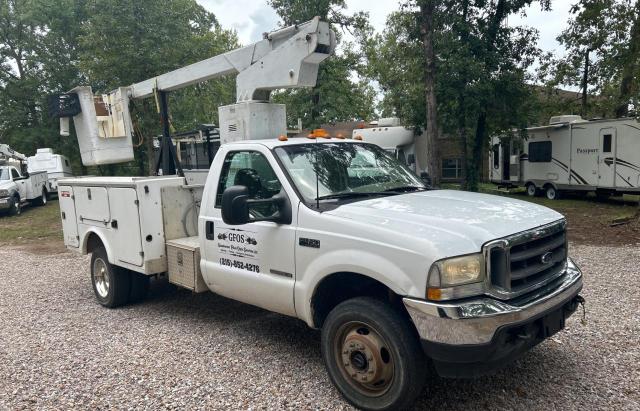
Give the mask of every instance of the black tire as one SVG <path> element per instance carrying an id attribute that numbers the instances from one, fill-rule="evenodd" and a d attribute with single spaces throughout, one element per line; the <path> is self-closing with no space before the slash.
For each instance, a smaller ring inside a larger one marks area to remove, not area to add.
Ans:
<path id="1" fill-rule="evenodd" d="M 12 196 L 9 201 L 9 205 L 8 214 L 11 216 L 20 215 L 21 213 L 21 206 L 20 201 L 18 197 Z"/>
<path id="2" fill-rule="evenodd" d="M 552 200 L 556 200 L 560 198 L 561 197 L 560 193 L 554 186 L 550 185 L 548 185 L 545 189 L 545 195 L 547 199 Z"/>
<path id="3" fill-rule="evenodd" d="M 127 270 L 120 267 L 114 266 L 108 262 L 107 253 L 103 246 L 100 246 L 92 252 L 91 263 L 91 280 L 95 295 L 99 303 L 104 306 L 110 308 L 114 308 L 125 304 L 128 302 L 130 291 L 130 276 Z M 100 281 L 100 277 L 105 278 L 106 275 L 106 288 Z"/>
<path id="4" fill-rule="evenodd" d="M 44 188 L 43 187 L 41 196 L 36 199 L 35 202 L 37 206 L 44 206 L 47 204 L 48 200 L 48 194 L 46 189 Z"/>
<path id="5" fill-rule="evenodd" d="M 427 373 L 426 358 L 420 346 L 417 333 L 408 319 L 384 302 L 368 297 L 359 297 L 345 301 L 334 308 L 329 314 L 322 328 L 321 342 L 322 354 L 330 379 L 346 400 L 353 405 L 364 410 L 390 410 L 403 409 L 411 406 L 423 390 Z M 366 336 L 380 337 L 381 348 L 375 358 L 371 355 L 374 351 L 368 349 L 377 345 L 358 344 L 358 337 Z M 361 378 L 364 382 L 372 373 L 374 381 L 369 386 L 355 379 Z M 344 331 L 350 327 L 355 330 L 345 335 Z M 380 379 L 379 372 L 391 378 Z M 391 374 L 383 372 L 390 367 L 392 370 Z"/>
<path id="6" fill-rule="evenodd" d="M 149 276 L 137 272 L 131 271 L 129 272 L 130 280 L 130 289 L 129 302 L 134 303 L 139 302 L 145 299 L 148 293 L 150 280 Z"/>
<path id="7" fill-rule="evenodd" d="M 533 197 L 537 195 L 538 194 L 538 190 L 535 185 L 536 184 L 530 183 L 526 185 L 526 192 L 528 196 Z"/>

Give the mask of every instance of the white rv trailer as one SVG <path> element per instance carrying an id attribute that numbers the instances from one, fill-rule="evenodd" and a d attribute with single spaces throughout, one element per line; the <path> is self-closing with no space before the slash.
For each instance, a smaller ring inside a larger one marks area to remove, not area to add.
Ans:
<path id="1" fill-rule="evenodd" d="M 633 118 L 586 120 L 577 115 L 552 116 L 548 126 L 536 127 L 526 129 L 526 139 L 496 136 L 492 138 L 489 164 L 491 182 L 504 186 L 524 186 L 531 197 L 543 191 L 548 199 L 556 199 L 564 191 L 583 192 L 595 192 L 600 198 L 616 194 L 640 194 L 640 122 Z"/>
<path id="2" fill-rule="evenodd" d="M 62 178 L 74 176 L 71 166 L 68 160 L 65 156 L 59 154 L 55 154 L 51 148 L 41 148 L 37 150 L 35 155 L 28 157 L 27 162 L 28 172 L 31 173 L 39 171 L 46 171 L 48 178 L 48 192 L 57 192 L 58 185 L 57 180 Z"/>
<path id="3" fill-rule="evenodd" d="M 352 133 L 352 138 L 375 144 L 379 146 L 391 154 L 401 162 L 416 172 L 415 147 L 415 134 L 412 129 L 402 126 L 399 118 L 394 117 L 388 118 L 381 118 L 376 121 L 371 122 L 368 127 L 354 129 Z"/>

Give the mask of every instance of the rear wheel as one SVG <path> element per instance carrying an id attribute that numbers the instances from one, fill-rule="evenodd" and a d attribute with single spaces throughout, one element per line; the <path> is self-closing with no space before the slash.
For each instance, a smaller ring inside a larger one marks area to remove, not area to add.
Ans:
<path id="1" fill-rule="evenodd" d="M 547 199 L 551 200 L 555 200 L 559 198 L 560 196 L 560 194 L 556 188 L 551 185 L 550 185 L 546 187 L 545 192 Z"/>
<path id="2" fill-rule="evenodd" d="M 348 402 L 359 408 L 369 410 L 382 410 L 403 409 L 411 405 L 423 389 L 426 375 L 426 360 L 419 344 L 419 338 L 408 320 L 387 304 L 372 298 L 362 297 L 345 301 L 331 311 L 322 328 L 321 346 L 324 362 L 331 380 Z"/>
<path id="3" fill-rule="evenodd" d="M 44 206 L 47 204 L 48 198 L 48 194 L 46 189 L 44 188 L 43 187 L 41 196 L 36 199 L 36 205 L 40 206 Z"/>
<path id="4" fill-rule="evenodd" d="M 91 265 L 91 276 L 94 292 L 99 303 L 106 307 L 113 308 L 126 304 L 129 298 L 130 286 L 130 276 L 126 269 L 111 265 L 108 260 L 106 251 L 103 246 L 100 246 L 92 252 Z"/>
<path id="5" fill-rule="evenodd" d="M 526 191 L 528 196 L 533 197 L 537 195 L 537 190 L 536 186 L 532 183 L 528 183 L 526 187 Z"/>

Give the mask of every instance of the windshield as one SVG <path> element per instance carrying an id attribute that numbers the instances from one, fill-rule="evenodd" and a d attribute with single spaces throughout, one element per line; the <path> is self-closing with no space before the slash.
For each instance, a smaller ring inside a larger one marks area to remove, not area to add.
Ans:
<path id="1" fill-rule="evenodd" d="M 10 180 L 9 168 L 0 168 L 0 181 L 9 180 Z"/>
<path id="2" fill-rule="evenodd" d="M 371 144 L 349 143 L 311 143 L 305 144 L 277 147 L 275 151 L 305 202 L 314 202 L 318 198 L 322 200 L 330 198 L 364 197 L 369 194 L 374 195 L 387 195 L 398 194 L 393 190 L 404 191 L 424 190 L 424 185 L 418 177 L 379 147 Z"/>

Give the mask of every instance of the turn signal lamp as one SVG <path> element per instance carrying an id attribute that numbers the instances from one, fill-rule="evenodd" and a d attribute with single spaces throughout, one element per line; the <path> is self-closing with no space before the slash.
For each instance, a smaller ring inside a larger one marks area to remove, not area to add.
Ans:
<path id="1" fill-rule="evenodd" d="M 288 141 L 288 139 L 286 135 L 280 135 L 278 138 L 279 141 Z"/>
<path id="2" fill-rule="evenodd" d="M 341 139 L 345 139 L 344 135 L 342 133 L 338 133 L 336 136 L 336 138 Z"/>
<path id="3" fill-rule="evenodd" d="M 354 135 L 354 140 L 358 140 L 362 141 L 363 139 L 361 135 L 356 135 L 355 137 Z"/>
<path id="4" fill-rule="evenodd" d="M 441 299 L 442 297 L 442 290 L 439 288 L 428 288 L 427 295 L 428 300 L 433 300 L 437 301 Z"/>

